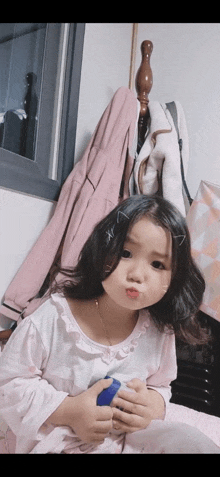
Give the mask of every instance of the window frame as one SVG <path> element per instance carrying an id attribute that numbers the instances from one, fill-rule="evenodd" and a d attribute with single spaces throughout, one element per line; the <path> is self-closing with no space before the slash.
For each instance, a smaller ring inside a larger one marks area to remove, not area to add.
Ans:
<path id="1" fill-rule="evenodd" d="M 0 147 L 0 187 L 2 187 L 50 200 L 56 201 L 63 183 L 73 168 L 76 134 L 79 94 L 85 27 L 85 23 L 70 23 L 69 30 L 66 61 L 61 123 L 58 157 L 57 176 L 55 180 L 48 177 L 49 164 L 50 142 L 48 138 L 49 125 L 48 121 L 52 121 L 53 108 L 47 107 L 53 103 L 54 95 L 51 91 L 50 78 L 52 78 L 56 71 L 56 65 L 54 61 L 55 48 L 57 48 L 56 37 L 56 33 L 60 24 L 48 23 L 47 28 L 42 79 L 42 86 L 40 102 L 38 126 L 34 161 Z"/>

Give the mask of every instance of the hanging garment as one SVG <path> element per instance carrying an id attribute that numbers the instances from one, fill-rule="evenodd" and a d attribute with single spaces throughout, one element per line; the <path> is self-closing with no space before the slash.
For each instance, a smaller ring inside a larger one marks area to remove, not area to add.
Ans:
<path id="1" fill-rule="evenodd" d="M 220 322 L 220 187 L 205 181 L 201 181 L 198 191 L 187 216 L 187 221 L 191 236 L 192 254 L 205 279 L 206 287 L 201 308 L 202 311 Z"/>
<path id="2" fill-rule="evenodd" d="M 76 265 L 80 251 L 96 224 L 118 204 L 121 187 L 123 182 L 123 191 L 120 198 L 124 199 L 129 196 L 129 180 L 133 166 L 134 156 L 132 152 L 133 142 L 139 109 L 139 103 L 134 94 L 127 87 L 121 87 L 117 91 L 102 116 L 81 160 L 76 164 L 63 186 L 59 198 L 53 217 L 38 239 L 6 291 L 4 304 L 0 307 L 0 313 L 13 320 L 17 321 L 21 313 L 26 316 L 33 312 L 42 301 L 34 298 L 39 292 L 52 265 L 61 252 L 61 263 L 63 267 Z"/>
<path id="3" fill-rule="evenodd" d="M 136 189 L 137 193 L 151 194 L 156 193 L 160 190 L 160 186 L 162 186 L 161 194 L 166 199 L 173 203 L 185 217 L 186 213 L 182 188 L 182 182 L 180 162 L 180 155 L 177 132 L 171 115 L 165 104 L 161 104 L 157 101 L 150 101 L 148 106 L 150 117 L 150 124 L 145 141 L 139 153 L 136 158 L 134 169 L 134 184 L 130 183 L 130 187 L 132 190 L 133 184 Z M 183 143 L 182 152 L 183 166 L 186 175 L 189 157 L 189 150 L 188 137 L 185 116 L 181 104 L 176 100 L 179 133 Z"/>

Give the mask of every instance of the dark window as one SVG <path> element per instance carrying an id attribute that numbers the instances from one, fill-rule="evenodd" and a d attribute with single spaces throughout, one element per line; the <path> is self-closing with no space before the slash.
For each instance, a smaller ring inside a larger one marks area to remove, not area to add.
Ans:
<path id="1" fill-rule="evenodd" d="M 85 23 L 0 23 L 0 182 L 0 186 L 49 199 L 56 200 L 61 186 L 73 167 L 79 91 L 83 46 Z"/>

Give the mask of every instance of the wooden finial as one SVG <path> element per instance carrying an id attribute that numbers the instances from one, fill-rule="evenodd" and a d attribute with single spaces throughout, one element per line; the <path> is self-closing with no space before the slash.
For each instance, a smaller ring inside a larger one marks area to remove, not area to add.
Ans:
<path id="1" fill-rule="evenodd" d="M 150 63 L 150 59 L 153 48 L 153 44 L 150 40 L 146 40 L 142 42 L 141 47 L 142 59 L 141 64 L 137 72 L 135 86 L 136 84 L 137 97 L 140 102 L 140 112 L 138 125 L 139 133 L 139 137 L 143 139 L 145 134 L 146 128 L 146 124 L 148 116 L 148 105 L 149 101 L 148 96 L 151 90 L 153 83 L 153 77 L 151 68 Z"/>

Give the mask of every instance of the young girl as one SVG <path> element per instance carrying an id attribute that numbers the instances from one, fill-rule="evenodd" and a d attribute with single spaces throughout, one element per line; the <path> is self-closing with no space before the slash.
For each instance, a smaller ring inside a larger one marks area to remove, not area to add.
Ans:
<path id="1" fill-rule="evenodd" d="M 203 343 L 206 338 L 195 317 L 204 291 L 204 281 L 190 254 L 190 239 L 185 221 L 175 207 L 160 197 L 138 195 L 125 200 L 97 225 L 84 246 L 76 269 L 61 270 L 67 278 L 60 284 L 53 286 L 47 300 L 31 315 L 24 319 L 13 333 L 0 357 L 0 412 L 17 437 L 16 453 L 143 453 L 220 452 L 214 443 L 200 432 L 190 426 L 164 422 L 166 407 L 170 398 L 170 383 L 176 376 L 175 335 L 192 343 Z M 112 379 L 103 379 L 107 375 L 127 384 L 128 390 L 120 391 L 109 406 L 97 406 L 97 399 L 100 393 L 112 384 Z"/>

